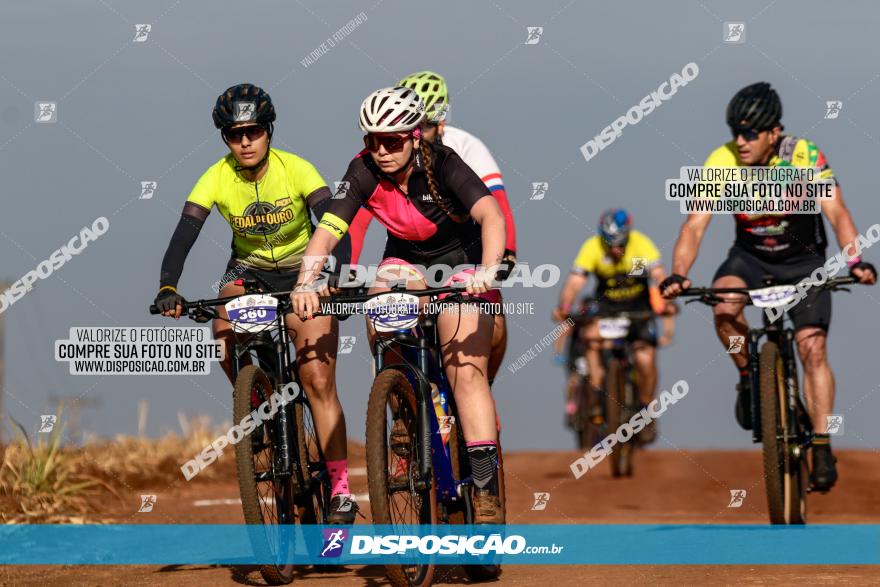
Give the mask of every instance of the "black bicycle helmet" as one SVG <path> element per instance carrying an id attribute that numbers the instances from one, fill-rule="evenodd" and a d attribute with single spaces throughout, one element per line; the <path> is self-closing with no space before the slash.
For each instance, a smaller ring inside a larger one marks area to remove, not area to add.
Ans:
<path id="1" fill-rule="evenodd" d="M 266 126 L 270 135 L 272 131 L 272 124 L 276 118 L 275 110 L 270 97 L 262 88 L 246 83 L 236 85 L 229 88 L 218 97 L 212 115 L 216 128 L 223 129 L 237 122 L 254 122 Z"/>
<path id="2" fill-rule="evenodd" d="M 737 92 L 728 105 L 726 118 L 728 126 L 735 129 L 746 129 L 767 130 L 779 125 L 782 115 L 782 104 L 776 91 L 767 82 L 760 82 L 748 86 Z"/>

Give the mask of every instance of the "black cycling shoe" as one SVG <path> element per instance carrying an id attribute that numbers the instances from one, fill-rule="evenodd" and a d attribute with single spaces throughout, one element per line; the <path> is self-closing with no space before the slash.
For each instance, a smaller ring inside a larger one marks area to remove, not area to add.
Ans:
<path id="1" fill-rule="evenodd" d="M 327 523 L 333 525 L 350 525 L 355 522 L 356 516 L 359 512 L 359 507 L 352 495 L 338 494 L 332 497 L 330 502 Z"/>
<path id="2" fill-rule="evenodd" d="M 735 412 L 736 420 L 741 427 L 745 430 L 752 430 L 753 426 L 752 424 L 751 399 L 750 384 L 748 378 L 742 378 L 739 384 L 736 385 L 737 395 L 735 407 Z"/>
<path id="3" fill-rule="evenodd" d="M 818 447 L 814 446 L 812 449 L 813 456 L 812 469 L 810 476 L 811 486 L 812 491 L 827 492 L 833 487 L 837 479 L 836 463 L 837 459 L 833 456 L 830 446 Z"/>

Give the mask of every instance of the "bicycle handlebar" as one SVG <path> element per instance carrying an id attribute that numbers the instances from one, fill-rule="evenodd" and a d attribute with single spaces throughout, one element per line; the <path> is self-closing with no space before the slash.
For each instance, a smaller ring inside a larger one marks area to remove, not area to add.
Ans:
<path id="1" fill-rule="evenodd" d="M 366 302 L 378 296 L 390 293 L 408 293 L 420 297 L 441 295 L 447 293 L 464 293 L 466 288 L 463 284 L 418 290 L 409 290 L 399 286 L 392 287 L 390 290 L 371 294 L 367 293 L 357 294 L 338 294 L 319 298 L 319 304 L 324 305 L 334 303 L 341 303 L 356 304 Z M 245 295 L 262 295 L 276 297 L 281 301 L 286 300 L 288 305 L 291 291 L 277 291 L 273 292 L 261 292 L 257 294 L 242 294 L 212 299 L 204 299 L 182 302 L 183 312 L 188 314 L 192 311 L 203 311 L 209 313 L 216 313 L 215 307 L 227 303 Z M 152 303 L 149 308 L 149 312 L 154 315 L 160 313 L 156 305 Z M 317 311 L 313 316 L 330 315 L 336 315 L 332 313 L 327 314 Z M 363 287 L 353 289 L 353 291 L 364 291 Z"/>
<path id="2" fill-rule="evenodd" d="M 789 285 L 793 286 L 797 284 L 771 283 L 765 286 L 757 288 L 741 287 L 714 288 L 708 287 L 695 287 L 689 288 L 681 292 L 678 296 L 693 297 L 696 299 L 690 300 L 684 303 L 700 302 L 712 305 L 725 301 L 719 294 L 740 294 L 747 297 L 742 301 L 747 305 L 751 305 L 752 301 L 750 297 L 751 292 L 771 287 Z M 828 289 L 834 291 L 850 291 L 842 286 L 858 283 L 858 280 L 853 277 L 842 277 L 838 278 L 833 278 L 820 285 L 811 285 L 811 288 Z"/>

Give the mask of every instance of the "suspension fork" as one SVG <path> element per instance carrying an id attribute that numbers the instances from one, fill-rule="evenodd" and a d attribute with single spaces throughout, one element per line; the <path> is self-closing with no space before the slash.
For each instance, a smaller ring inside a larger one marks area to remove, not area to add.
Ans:
<path id="1" fill-rule="evenodd" d="M 760 404 L 760 338 L 764 333 L 764 329 L 750 329 L 746 339 L 750 382 L 752 437 L 754 443 L 760 443 L 762 440 Z"/>
<path id="2" fill-rule="evenodd" d="M 296 458 L 295 451 L 291 450 L 293 442 L 293 402 L 283 406 L 278 410 L 275 431 L 277 436 L 275 444 L 277 448 L 275 452 L 274 464 L 276 475 L 288 475 L 293 471 L 292 462 Z M 267 345 L 263 348 L 268 358 L 272 359 L 269 365 L 274 368 L 274 382 L 273 391 L 280 394 L 289 377 L 286 326 L 284 322 L 284 314 L 280 313 L 277 317 L 278 325 L 278 335 L 271 345 Z"/>
<path id="3" fill-rule="evenodd" d="M 416 379 L 418 383 L 417 408 L 419 416 L 421 437 L 420 448 L 420 480 L 426 490 L 431 488 L 432 469 L 431 454 L 431 442 L 432 430 L 430 418 L 433 417 L 433 403 L 430 386 L 427 380 L 427 374 L 429 370 L 429 362 L 428 341 L 426 337 L 420 337 L 417 354 L 419 372 Z"/>
<path id="4" fill-rule="evenodd" d="M 801 401 L 799 391 L 798 374 L 795 355 L 794 331 L 789 329 L 783 332 L 781 348 L 784 368 L 784 374 L 786 397 L 786 404 L 788 412 L 787 422 L 788 426 L 786 432 L 789 437 L 795 438 L 799 443 L 805 439 L 795 437 L 800 424 L 797 420 L 799 416 L 798 408 Z M 809 438 L 809 431 L 805 434 Z M 802 403 L 800 408 L 805 409 Z"/>

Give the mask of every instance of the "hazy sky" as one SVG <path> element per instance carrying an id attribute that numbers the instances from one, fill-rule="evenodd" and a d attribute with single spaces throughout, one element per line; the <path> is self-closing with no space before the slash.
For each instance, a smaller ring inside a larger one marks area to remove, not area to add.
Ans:
<path id="1" fill-rule="evenodd" d="M 682 215 L 663 196 L 664 179 L 677 176 L 681 165 L 701 165 L 708 153 L 729 138 L 723 115 L 727 101 L 742 86 L 761 80 L 772 82 L 783 98 L 786 131 L 812 138 L 823 149 L 841 181 L 846 200 L 861 231 L 880 220 L 875 177 L 880 138 L 878 66 L 875 53 L 878 10 L 876 3 L 778 2 L 432 2 L 129 2 L 6 2 L 0 11 L 0 169 L 5 183 L 0 231 L 0 276 L 14 282 L 101 215 L 111 220 L 108 232 L 1 315 L 6 321 L 6 407 L 31 430 L 49 409 L 48 393 L 95 397 L 100 405 L 83 411 L 84 426 L 101 435 L 136 433 L 138 400 L 150 401 L 149 434 L 177 428 L 177 412 L 209 414 L 216 422 L 231 419 L 231 388 L 219 368 L 210 376 L 99 377 L 69 376 L 67 364 L 54 362 L 53 343 L 73 326 L 169 325 L 146 312 L 157 290 L 160 262 L 186 197 L 199 175 L 226 152 L 209 116 L 215 97 L 229 85 L 249 81 L 270 90 L 278 112 L 274 145 L 310 159 L 328 182 L 338 181 L 361 143 L 356 110 L 366 94 L 415 70 L 432 69 L 445 75 L 451 92 L 451 123 L 478 135 L 490 148 L 501 167 L 516 219 L 520 261 L 559 264 L 564 276 L 583 240 L 593 234 L 597 216 L 608 206 L 627 206 L 637 227 L 655 240 L 668 264 Z M 713 332 L 709 308 L 689 304 L 678 323 L 675 345 L 660 352 L 661 390 L 684 378 L 691 392 L 662 417 L 658 447 L 749 447 L 751 437 L 736 426 L 733 415 L 735 372 Z M 836 296 L 829 352 L 838 382 L 837 413 L 845 414 L 845 433 L 836 446 L 878 446 L 879 385 L 871 367 L 877 356 L 878 289 L 859 288 Z M 494 387 L 508 449 L 571 448 L 570 434 L 562 427 L 563 375 L 548 349 L 511 377 L 504 367 Z M 180 289 L 188 298 L 209 297 L 228 260 L 230 229 L 215 210 L 189 256 Z M 578 148 L 691 61 L 700 66 L 697 78 L 587 163 Z M 352 318 L 341 329 L 359 340 L 352 354 L 341 356 L 338 379 L 351 437 L 362 440 L 370 369 L 362 322 Z M 511 317 L 506 366 L 553 329 L 549 316 L 559 294 L 556 288 L 508 290 L 507 300 L 535 303 L 536 315 Z M 733 220 L 721 216 L 711 224 L 691 278 L 706 285 L 733 240 Z M 361 11 L 367 20 L 308 67 L 300 62 Z M 57 123 L 34 123 L 35 101 L 58 101 Z M 745 22 L 745 43 L 722 43 L 723 22 Z M 377 262 L 385 232 L 374 226 L 362 259 Z M 158 181 L 155 198 L 139 201 L 140 181 Z M 550 182 L 545 199 L 529 201 L 532 182 Z M 827 100 L 843 101 L 838 119 L 824 119 Z M 134 42 L 136 23 L 153 26 L 145 42 Z M 527 27 L 543 26 L 539 42 L 526 45 Z"/>

